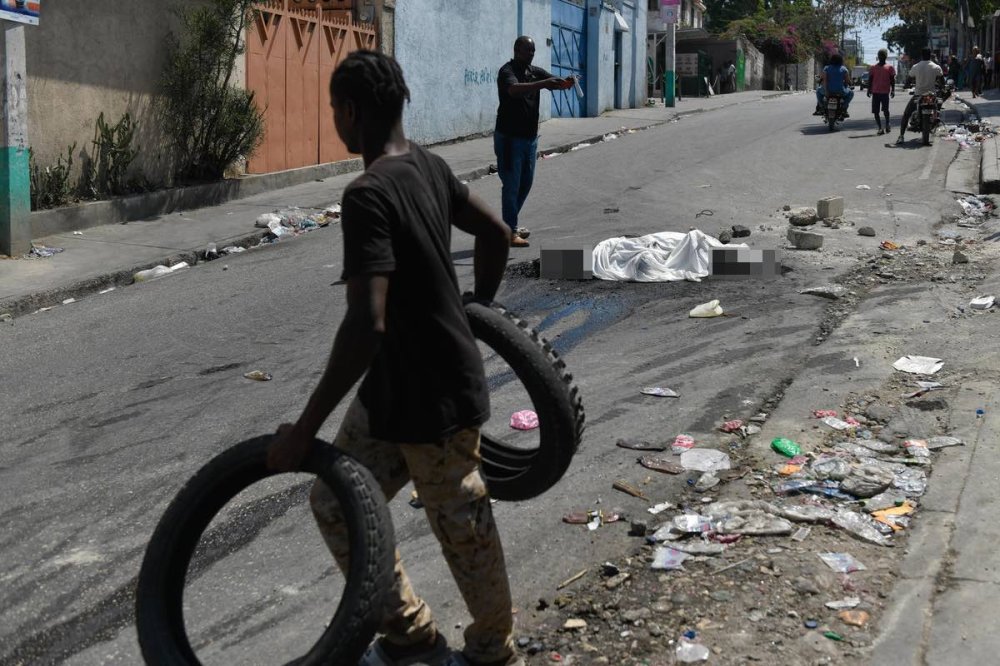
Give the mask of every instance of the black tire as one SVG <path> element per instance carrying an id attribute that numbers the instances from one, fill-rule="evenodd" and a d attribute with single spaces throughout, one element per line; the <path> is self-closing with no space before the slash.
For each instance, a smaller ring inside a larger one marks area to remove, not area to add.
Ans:
<path id="1" fill-rule="evenodd" d="M 136 625 L 142 653 L 147 665 L 192 666 L 200 663 L 190 645 L 183 619 L 183 593 L 190 562 L 203 533 L 216 514 L 236 495 L 253 484 L 274 474 L 266 466 L 267 447 L 272 436 L 263 436 L 244 441 L 216 456 L 189 480 L 168 507 L 153 533 L 140 570 L 136 593 Z M 349 538 L 351 555 L 342 598 L 328 627 L 305 655 L 289 663 L 305 665 L 357 663 L 378 630 L 386 596 L 393 582 L 394 538 L 390 515 L 384 498 L 370 472 L 356 460 L 317 439 L 300 471 L 317 474 L 333 491 L 344 512 Z"/>
<path id="2" fill-rule="evenodd" d="M 539 419 L 540 441 L 537 449 L 519 449 L 497 442 L 484 433 L 481 442 L 482 470 L 492 497 L 507 501 L 518 501 L 533 498 L 545 492 L 562 478 L 581 442 L 585 420 L 585 415 L 579 391 L 565 365 L 548 343 L 524 322 L 498 304 L 469 303 L 465 308 L 474 335 L 499 355 L 511 368 L 528 393 Z"/>
<path id="3" fill-rule="evenodd" d="M 921 114 L 921 132 L 923 145 L 929 145 L 930 141 L 931 123 L 929 115 Z"/>
<path id="4" fill-rule="evenodd" d="M 828 124 L 828 129 L 830 132 L 834 131 L 836 122 L 836 116 L 829 115 L 827 120 Z"/>

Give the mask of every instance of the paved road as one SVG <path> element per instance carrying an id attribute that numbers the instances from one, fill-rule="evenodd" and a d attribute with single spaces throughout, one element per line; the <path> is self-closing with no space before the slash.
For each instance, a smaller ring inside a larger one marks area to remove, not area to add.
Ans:
<path id="1" fill-rule="evenodd" d="M 667 438 L 684 431 L 707 438 L 724 415 L 748 414 L 795 375 L 804 360 L 821 353 L 813 344 L 826 303 L 797 291 L 829 280 L 873 252 L 879 239 L 922 238 L 951 200 L 942 187 L 956 144 L 941 141 L 933 148 L 894 148 L 876 134 L 859 97 L 853 118 L 834 134 L 809 115 L 814 98 L 802 94 L 706 113 L 541 162 L 523 222 L 533 230 L 534 247 L 513 259 L 532 259 L 540 246 L 595 242 L 615 235 L 698 228 L 710 233 L 737 223 L 750 227 L 753 247 L 784 247 L 781 205 L 811 205 L 823 195 L 844 195 L 848 221 L 875 227 L 877 239 L 859 237 L 851 226 L 829 231 L 822 253 L 782 253 L 789 272 L 775 281 L 644 284 L 550 282 L 512 276 L 499 298 L 539 327 L 566 359 L 581 387 L 589 419 L 583 447 L 564 481 L 538 501 L 496 504 L 518 607 L 526 612 L 561 579 L 626 549 L 624 530 L 607 527 L 592 533 L 559 522 L 566 510 L 629 505 L 610 485 L 617 477 L 639 484 L 648 476 L 613 442 L 620 437 Z M 1 331 L 0 360 L 5 436 L 0 447 L 0 545 L 0 663 L 135 663 L 139 660 L 131 616 L 131 589 L 146 542 L 165 506 L 186 478 L 216 452 L 296 416 L 321 370 L 344 305 L 339 232 L 321 232 L 16 321 Z M 213 563 L 191 583 L 188 624 L 205 663 L 271 663 L 295 653 L 320 632 L 338 597 L 338 582 L 303 502 L 305 479 L 289 477 L 255 489 L 216 525 L 234 544 L 232 555 Z M 422 515 L 402 499 L 393 504 L 398 541 L 416 585 L 436 610 L 443 629 L 460 644 L 460 625 L 468 619 Z M 510 384 L 494 397 L 495 418 L 487 428 L 502 434 L 511 409 L 527 405 Z M 688 309 L 714 297 L 735 316 L 710 320 L 687 319 Z M 463 282 L 471 280 L 470 239 L 455 237 L 455 259 Z M 670 499 L 677 479 L 664 476 L 644 487 L 656 499 Z M 637 394 L 646 385 L 670 386 L 683 396 L 669 402 Z M 499 202 L 499 181 L 494 176 L 471 184 L 488 201 Z M 241 377 L 253 368 L 271 372 L 275 381 L 257 384 Z M 338 410 L 324 434 L 333 436 Z"/>

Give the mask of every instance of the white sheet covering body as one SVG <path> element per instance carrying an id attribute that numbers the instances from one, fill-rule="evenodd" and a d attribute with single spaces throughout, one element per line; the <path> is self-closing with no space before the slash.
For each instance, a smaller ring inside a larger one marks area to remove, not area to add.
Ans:
<path id="1" fill-rule="evenodd" d="M 711 273 L 711 248 L 748 248 L 746 244 L 724 244 L 698 230 L 693 230 L 686 233 L 674 232 L 661 232 L 633 238 L 619 237 L 604 240 L 596 246 L 593 253 L 594 263 L 593 275 L 604 280 L 648 282 L 675 281 L 681 280 L 698 281 Z"/>

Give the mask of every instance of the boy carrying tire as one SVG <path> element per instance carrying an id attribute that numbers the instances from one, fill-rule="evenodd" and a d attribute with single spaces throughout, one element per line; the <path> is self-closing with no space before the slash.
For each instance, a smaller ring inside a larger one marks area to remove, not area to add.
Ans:
<path id="1" fill-rule="evenodd" d="M 443 160 L 407 140 L 402 129 L 402 109 L 410 95 L 397 62 L 382 54 L 362 51 L 351 53 L 332 75 L 330 91 L 336 129 L 350 151 L 362 154 L 366 170 L 344 192 L 342 206 L 347 313 L 337 333 L 326 370 L 295 425 L 282 424 L 269 453 L 269 466 L 282 472 L 296 469 L 325 420 L 363 374 L 364 380 L 341 425 L 334 444 L 369 467 L 389 500 L 411 479 L 473 620 L 466 630 L 464 651 L 451 655 L 436 627 L 429 608 L 415 593 L 397 554 L 394 583 L 380 637 L 360 661 L 364 666 L 426 664 L 509 666 L 525 663 L 514 653 L 511 598 L 503 553 L 479 464 L 480 427 L 489 417 L 488 392 L 480 353 L 467 320 L 451 258 L 451 224 L 475 236 L 475 299 L 492 301 L 502 279 L 510 243 L 510 229 L 454 176 Z M 322 535 L 342 570 L 347 569 L 348 545 L 342 517 L 332 492 L 318 480 L 311 493 L 311 505 Z"/>

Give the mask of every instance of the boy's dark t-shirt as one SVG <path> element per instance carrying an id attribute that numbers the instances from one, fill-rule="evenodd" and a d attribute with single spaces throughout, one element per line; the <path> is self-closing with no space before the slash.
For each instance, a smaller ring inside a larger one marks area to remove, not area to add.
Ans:
<path id="1" fill-rule="evenodd" d="M 481 356 L 466 316 L 451 258 L 451 222 L 468 200 L 469 189 L 458 181 L 443 160 L 411 142 L 408 155 L 381 157 L 349 186 L 343 195 L 344 279 L 374 273 L 390 273 L 386 307 L 386 330 L 379 349 L 358 393 L 369 414 L 372 437 L 402 443 L 434 443 L 462 429 L 479 426 L 489 418 L 489 399 Z"/>
<path id="2" fill-rule="evenodd" d="M 508 136 L 531 139 L 538 135 L 540 91 L 530 92 L 520 97 L 513 97 L 507 91 L 510 85 L 521 83 L 528 83 L 553 78 L 552 74 L 542 68 L 529 65 L 523 65 L 511 60 L 500 69 L 497 78 L 499 104 L 495 130 Z"/>

